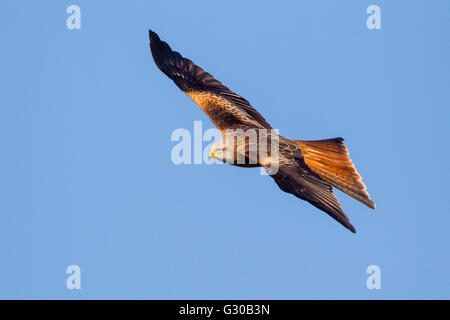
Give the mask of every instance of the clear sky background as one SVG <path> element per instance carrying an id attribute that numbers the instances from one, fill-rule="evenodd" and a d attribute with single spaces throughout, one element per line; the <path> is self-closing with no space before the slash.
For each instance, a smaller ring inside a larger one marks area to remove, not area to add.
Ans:
<path id="1" fill-rule="evenodd" d="M 0 15 L 1 50 L 0 105 L 0 298 L 58 298 L 241 299 L 366 298 L 450 298 L 450 211 L 448 186 L 450 147 L 450 1 L 311 1 L 178 1 L 10 1 L 2 1 Z M 152 28 L 176 50 L 181 52 L 252 103 L 283 136 L 299 139 L 320 139 L 342 136 L 378 208 L 375 212 L 340 192 L 336 193 L 358 232 L 354 235 L 319 210 L 279 189 L 270 177 L 260 175 L 258 169 L 245 169 L 222 165 L 175 165 L 170 161 L 171 133 L 178 128 L 193 129 L 193 120 L 203 120 L 203 130 L 214 127 L 204 113 L 155 67 L 148 46 L 148 28 Z M 73 3 L 81 7 L 81 30 L 66 29 L 66 8 Z M 80 265 L 82 290 L 66 290 L 66 267 Z M 377 264 L 381 269 L 381 290 L 366 289 L 366 267 Z M 372 4 L 380 5 L 382 30 L 368 30 L 366 8 Z"/>

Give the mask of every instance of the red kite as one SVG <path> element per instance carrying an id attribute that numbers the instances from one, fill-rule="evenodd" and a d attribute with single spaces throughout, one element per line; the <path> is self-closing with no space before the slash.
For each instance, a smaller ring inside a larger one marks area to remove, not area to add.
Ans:
<path id="1" fill-rule="evenodd" d="M 270 175 L 282 190 L 308 202 L 328 214 L 352 232 L 356 232 L 331 189 L 335 187 L 375 210 L 375 203 L 371 200 L 361 177 L 356 170 L 343 143 L 344 138 L 337 138 L 313 141 L 293 140 L 277 135 L 278 145 L 277 172 Z M 205 112 L 226 139 L 229 130 L 273 130 L 269 124 L 257 110 L 253 108 L 247 100 L 232 91 L 190 60 L 181 56 L 178 52 L 172 50 L 168 44 L 160 39 L 157 34 L 149 30 L 151 53 L 158 68 L 165 74 Z M 224 162 L 233 164 L 238 152 L 236 147 L 228 151 L 222 141 L 212 148 L 210 155 Z M 247 163 L 239 166 L 248 167 L 262 166 L 267 170 L 268 166 L 273 164 L 272 152 L 266 156 L 257 158 L 254 164 Z M 247 147 L 245 154 L 246 158 L 250 158 Z M 247 145 L 251 140 L 245 139 Z"/>

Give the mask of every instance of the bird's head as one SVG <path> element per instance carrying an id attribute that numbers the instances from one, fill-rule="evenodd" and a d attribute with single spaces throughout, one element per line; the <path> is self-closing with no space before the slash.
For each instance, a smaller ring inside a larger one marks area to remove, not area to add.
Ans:
<path id="1" fill-rule="evenodd" d="M 231 160 L 232 162 L 234 159 L 234 154 L 229 152 L 228 148 L 226 148 L 225 143 L 224 145 L 223 140 L 216 142 L 211 148 L 209 153 L 209 157 L 225 163 L 226 162 Z"/>

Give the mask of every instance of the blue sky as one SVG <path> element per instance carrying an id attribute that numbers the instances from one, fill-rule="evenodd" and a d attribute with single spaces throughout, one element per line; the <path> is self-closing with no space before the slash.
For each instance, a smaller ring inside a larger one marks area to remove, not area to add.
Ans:
<path id="1" fill-rule="evenodd" d="M 449 1 L 291 1 L 281 2 L 203 1 L 159 1 L 4 1 L 0 12 L 1 54 L 2 68 L 0 104 L 0 252 L 0 298 L 24 298 L 251 299 L 311 299 L 450 298 L 450 212 L 448 184 L 449 179 L 450 89 Z M 156 68 L 149 52 L 147 30 L 151 28 L 176 49 L 250 101 L 282 135 L 297 139 L 319 139 L 342 136 L 378 208 L 374 212 L 340 192 L 336 192 L 358 233 L 352 234 L 316 208 L 279 190 L 270 177 L 260 176 L 258 169 L 245 169 L 222 165 L 174 165 L 170 159 L 172 131 L 180 127 L 193 131 L 194 120 L 202 120 L 204 130 L 214 126 L 198 107 Z M 65 270 L 70 264 L 81 267 L 81 290 L 67 290 Z M 66 29 L 66 8 L 73 3 L 81 7 L 81 30 Z M 377 264 L 381 269 L 381 290 L 366 289 L 366 267 Z M 372 4 L 380 5 L 382 30 L 368 30 L 366 8 Z"/>

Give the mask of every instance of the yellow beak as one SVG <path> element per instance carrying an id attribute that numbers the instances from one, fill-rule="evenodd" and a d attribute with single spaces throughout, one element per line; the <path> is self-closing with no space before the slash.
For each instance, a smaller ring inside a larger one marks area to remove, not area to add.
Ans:
<path id="1" fill-rule="evenodd" d="M 210 151 L 209 156 L 209 158 L 215 158 L 216 156 L 216 154 L 212 151 Z"/>

